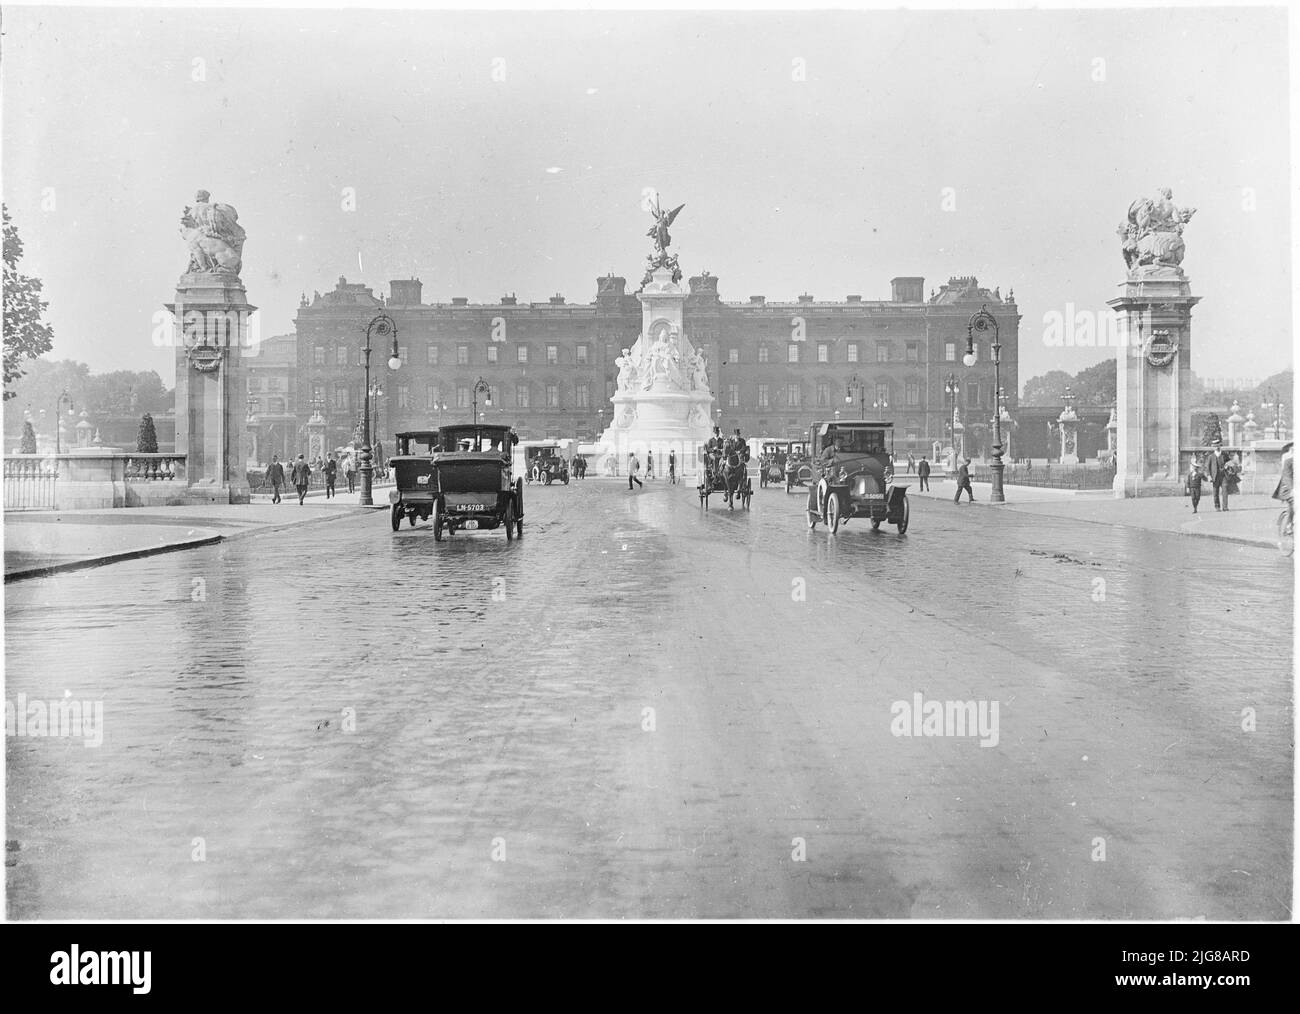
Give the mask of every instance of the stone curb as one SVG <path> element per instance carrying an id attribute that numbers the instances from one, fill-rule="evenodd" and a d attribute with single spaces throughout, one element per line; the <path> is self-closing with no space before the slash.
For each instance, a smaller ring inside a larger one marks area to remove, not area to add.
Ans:
<path id="1" fill-rule="evenodd" d="M 4 573 L 4 583 L 91 568 L 136 559 L 211 545 L 298 527 L 305 524 L 323 523 L 348 516 L 347 512 L 325 517 L 307 518 L 296 522 L 234 531 L 227 533 L 174 542 L 158 546 L 149 546 L 98 557 L 91 557 Z M 360 511 L 368 508 L 353 508 Z"/>

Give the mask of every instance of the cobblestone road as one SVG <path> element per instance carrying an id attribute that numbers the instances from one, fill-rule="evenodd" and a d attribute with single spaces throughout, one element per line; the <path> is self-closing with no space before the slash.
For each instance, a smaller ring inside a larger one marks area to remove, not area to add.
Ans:
<path id="1" fill-rule="evenodd" d="M 103 701 L 102 745 L 36 734 L 7 736 L 8 910 L 10 918 L 717 917 L 1290 918 L 1292 861 L 1292 567 L 1274 551 L 915 498 L 907 537 L 853 522 L 836 537 L 806 530 L 800 497 L 756 489 L 753 511 L 701 510 L 691 488 L 593 481 L 526 491 L 526 538 L 479 532 L 435 544 L 426 525 L 392 534 L 386 511 L 6 587 L 6 701 Z M 897 714 L 920 701 L 998 702 L 996 736 L 900 736 Z"/>

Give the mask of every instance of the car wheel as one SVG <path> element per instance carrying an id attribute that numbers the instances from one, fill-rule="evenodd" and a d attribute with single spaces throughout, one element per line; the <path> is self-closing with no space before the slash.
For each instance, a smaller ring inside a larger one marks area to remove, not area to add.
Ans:
<path id="1" fill-rule="evenodd" d="M 828 497 L 826 507 L 826 523 L 832 535 L 836 534 L 841 522 L 841 508 L 838 494 L 831 492 Z"/>
<path id="2" fill-rule="evenodd" d="M 904 493 L 903 502 L 903 512 L 902 517 L 898 524 L 898 534 L 905 534 L 908 528 L 910 519 L 910 505 L 908 497 Z"/>
<path id="3" fill-rule="evenodd" d="M 400 505 L 394 504 L 391 511 L 392 530 L 396 532 L 400 529 L 400 525 L 402 517 L 402 509 Z"/>
<path id="4" fill-rule="evenodd" d="M 431 514 L 431 520 L 433 528 L 433 533 L 435 541 L 441 542 L 443 538 L 443 522 L 442 513 L 438 501 L 435 500 Z"/>
<path id="5" fill-rule="evenodd" d="M 513 541 L 515 534 L 516 516 L 513 498 L 508 501 L 505 509 L 504 524 L 507 541 Z"/>

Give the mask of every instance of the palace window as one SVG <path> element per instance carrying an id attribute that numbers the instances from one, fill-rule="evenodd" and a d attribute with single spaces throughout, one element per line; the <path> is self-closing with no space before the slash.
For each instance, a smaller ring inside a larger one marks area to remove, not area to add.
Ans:
<path id="1" fill-rule="evenodd" d="M 559 389 L 557 384 L 548 384 L 546 387 L 546 406 L 549 408 L 558 408 L 560 403 L 559 398 Z"/>
<path id="2" fill-rule="evenodd" d="M 890 388 L 888 382 L 877 382 L 875 386 L 875 401 L 882 406 L 890 401 Z"/>
<path id="3" fill-rule="evenodd" d="M 758 407 L 762 409 L 767 409 L 770 403 L 769 398 L 769 388 L 767 384 L 758 384 Z"/>
<path id="4" fill-rule="evenodd" d="M 486 351 L 488 356 L 486 356 L 488 364 L 494 364 L 498 363 L 499 346 L 493 344 L 489 344 Z"/>
<path id="5" fill-rule="evenodd" d="M 739 388 L 737 384 L 729 384 L 727 387 L 727 403 L 728 407 L 735 408 L 739 406 Z"/>
<path id="6" fill-rule="evenodd" d="M 761 364 L 766 364 L 769 360 L 769 350 L 768 345 L 764 344 L 759 346 L 758 353 L 758 362 Z"/>
<path id="7" fill-rule="evenodd" d="M 528 360 L 528 346 L 521 344 L 517 346 L 517 362 L 520 364 L 527 364 Z"/>
<path id="8" fill-rule="evenodd" d="M 559 355 L 559 346 L 555 344 L 546 344 L 546 364 L 552 366 L 558 365 Z"/>
<path id="9" fill-rule="evenodd" d="M 729 348 L 728 353 L 728 363 L 738 363 L 740 359 L 739 354 L 739 348 Z"/>
<path id="10" fill-rule="evenodd" d="M 944 360 L 947 362 L 956 362 L 956 348 L 955 343 L 950 341 L 945 343 L 944 348 Z"/>
<path id="11" fill-rule="evenodd" d="M 801 389 L 799 384 L 787 384 L 786 391 L 786 403 L 788 408 L 793 409 L 798 409 L 801 404 Z"/>
<path id="12" fill-rule="evenodd" d="M 409 355 L 409 351 L 407 346 L 398 346 L 398 357 L 402 363 L 410 363 Z"/>
<path id="13" fill-rule="evenodd" d="M 458 386 L 456 390 L 456 406 L 461 409 L 471 407 L 471 396 L 470 389 L 465 386 Z"/>
<path id="14" fill-rule="evenodd" d="M 439 404 L 439 390 L 437 386 L 429 384 L 426 387 L 426 410 L 431 411 L 436 411 Z"/>
<path id="15" fill-rule="evenodd" d="M 317 345 L 313 347 L 313 365 L 318 366 L 322 366 L 326 365 L 326 350 L 324 346 Z"/>
<path id="16" fill-rule="evenodd" d="M 907 381 L 905 387 L 905 401 L 908 406 L 916 406 L 920 404 L 920 384 L 916 381 Z"/>
<path id="17" fill-rule="evenodd" d="M 590 389 L 588 384 L 580 384 L 575 387 L 575 408 L 582 410 L 587 410 L 590 406 Z M 585 346 L 579 346 L 579 348 L 585 348 Z"/>
<path id="18" fill-rule="evenodd" d="M 920 347 L 918 342 L 908 342 L 906 348 L 906 361 L 910 363 L 915 363 L 919 362 L 919 353 Z"/>
<path id="19" fill-rule="evenodd" d="M 337 383 L 334 385 L 333 398 L 333 406 L 335 411 L 340 412 L 346 412 L 349 408 L 349 393 L 347 385 L 343 383 Z"/>
<path id="20" fill-rule="evenodd" d="M 427 347 L 427 365 L 435 367 L 439 365 L 439 350 L 437 345 L 430 343 Z"/>
<path id="21" fill-rule="evenodd" d="M 847 361 L 850 363 L 855 363 L 859 362 L 859 343 L 855 342 L 850 342 L 847 347 Z"/>
<path id="22" fill-rule="evenodd" d="M 516 385 L 516 406 L 519 408 L 530 408 L 529 387 L 525 384 Z"/>
<path id="23" fill-rule="evenodd" d="M 588 364 L 589 358 L 589 346 L 585 344 L 579 344 L 574 347 L 575 361 L 576 365 L 584 366 Z"/>
<path id="24" fill-rule="evenodd" d="M 397 408 L 404 410 L 409 409 L 411 405 L 409 384 L 399 384 L 397 388 Z"/>
<path id="25" fill-rule="evenodd" d="M 889 362 L 889 344 L 881 342 L 876 344 L 876 355 L 878 363 L 885 363 Z"/>
<path id="26" fill-rule="evenodd" d="M 346 367 L 348 364 L 348 347 L 344 345 L 340 345 L 335 348 L 336 355 L 335 360 L 336 366 Z"/>
<path id="27" fill-rule="evenodd" d="M 457 365 L 462 366 L 468 365 L 470 360 L 470 350 L 468 344 L 459 344 L 457 347 Z"/>
<path id="28" fill-rule="evenodd" d="M 830 393 L 829 384 L 824 382 L 816 384 L 816 391 L 817 407 L 822 408 L 826 408 L 830 406 Z"/>
<path id="29" fill-rule="evenodd" d="M 817 362 L 822 363 L 829 363 L 829 344 L 825 343 L 819 343 L 817 346 Z"/>
<path id="30" fill-rule="evenodd" d="M 799 363 L 799 345 L 795 343 L 789 343 L 787 351 L 787 363 Z"/>

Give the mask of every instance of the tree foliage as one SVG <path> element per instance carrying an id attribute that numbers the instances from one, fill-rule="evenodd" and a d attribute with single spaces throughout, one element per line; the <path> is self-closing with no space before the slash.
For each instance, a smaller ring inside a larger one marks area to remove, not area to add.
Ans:
<path id="1" fill-rule="evenodd" d="M 3 323 L 4 327 L 3 358 L 3 400 L 10 400 L 16 394 L 9 386 L 24 375 L 23 363 L 53 349 L 53 329 L 41 319 L 49 303 L 39 297 L 44 285 L 40 279 L 22 274 L 18 269 L 18 263 L 22 256 L 23 246 L 16 227 L 10 220 L 7 206 L 3 206 Z"/>
<path id="2" fill-rule="evenodd" d="M 158 453 L 158 444 L 155 426 L 152 415 L 146 412 L 141 419 L 137 435 L 137 452 L 142 453 Z"/>
<path id="3" fill-rule="evenodd" d="M 24 454 L 37 454 L 37 442 L 34 430 L 30 421 L 24 421 L 19 453 Z"/>
<path id="4" fill-rule="evenodd" d="M 1115 403 L 1117 382 L 1116 364 L 1114 358 L 1108 358 L 1087 368 L 1072 376 L 1061 370 L 1053 370 L 1043 375 L 1032 378 L 1026 382 L 1021 404 L 1028 406 L 1049 406 L 1062 405 L 1065 390 L 1068 386 L 1076 399 L 1076 407 L 1109 407 Z"/>

